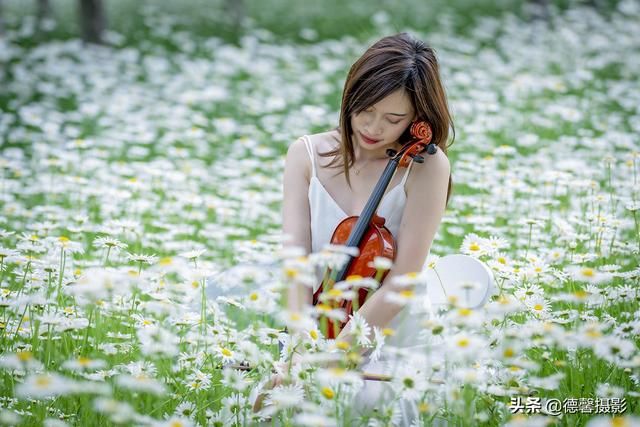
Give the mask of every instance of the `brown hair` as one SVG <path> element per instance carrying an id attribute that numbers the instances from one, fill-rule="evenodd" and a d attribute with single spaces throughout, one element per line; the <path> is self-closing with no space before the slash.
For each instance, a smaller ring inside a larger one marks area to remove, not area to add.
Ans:
<path id="1" fill-rule="evenodd" d="M 448 146 L 445 145 L 451 128 L 453 135 L 450 146 L 455 138 L 455 128 L 448 107 L 445 91 L 440 79 L 438 64 L 434 50 L 423 42 L 404 32 L 382 38 L 371 46 L 352 66 L 348 74 L 343 92 L 339 123 L 335 130 L 339 131 L 341 138 L 339 146 L 333 150 L 318 154 L 324 157 L 335 156 L 327 166 L 332 166 L 341 159 L 342 163 L 332 167 L 342 166 L 347 182 L 350 188 L 349 169 L 355 161 L 355 157 L 352 138 L 351 115 L 360 113 L 395 91 L 404 88 L 410 98 L 416 114 L 415 119 L 428 122 L 432 130 L 432 140 L 446 155 Z M 398 140 L 401 145 L 410 140 L 410 124 Z M 446 205 L 448 203 L 452 185 L 452 180 L 450 174 L 447 192 Z"/>

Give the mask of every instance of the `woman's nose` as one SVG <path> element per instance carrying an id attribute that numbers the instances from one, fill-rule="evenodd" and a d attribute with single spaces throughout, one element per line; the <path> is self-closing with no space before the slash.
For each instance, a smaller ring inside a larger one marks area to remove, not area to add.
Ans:
<path id="1" fill-rule="evenodd" d="M 369 131 L 372 136 L 373 136 L 384 133 L 383 132 L 382 122 L 380 118 L 380 120 L 373 119 L 369 124 Z"/>

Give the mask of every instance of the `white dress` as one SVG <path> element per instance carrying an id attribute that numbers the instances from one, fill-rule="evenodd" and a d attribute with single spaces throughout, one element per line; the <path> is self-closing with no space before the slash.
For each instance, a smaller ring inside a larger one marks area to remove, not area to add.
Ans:
<path id="1" fill-rule="evenodd" d="M 313 252 L 318 252 L 329 242 L 337 225 L 348 216 L 330 195 L 318 178 L 316 172 L 316 150 L 306 134 L 303 139 L 311 160 L 312 170 L 308 194 L 310 207 L 311 235 L 311 246 Z M 396 239 L 406 201 L 406 194 L 404 186 L 411 169 L 412 163 L 407 168 L 400 184 L 390 189 L 383 197 L 377 210 L 377 214 L 385 218 L 385 225 Z M 411 321 L 416 316 L 409 316 L 406 307 L 387 325 L 397 332 L 384 344 L 409 350 L 415 350 L 424 354 L 425 343 L 415 337 L 419 326 Z M 353 410 L 358 411 L 367 411 L 378 401 L 383 402 L 393 395 L 389 383 L 374 381 L 365 381 L 365 385 L 355 398 Z M 367 356 L 361 366 L 362 371 L 369 373 L 393 375 L 393 361 L 383 358 L 372 363 Z M 417 417 L 417 405 L 411 401 L 400 400 L 401 420 L 399 425 L 410 426 L 412 421 Z M 417 294 L 426 293 L 426 286 L 424 290 L 415 289 Z M 319 277 L 318 284 L 314 289 L 314 294 L 323 279 Z"/>

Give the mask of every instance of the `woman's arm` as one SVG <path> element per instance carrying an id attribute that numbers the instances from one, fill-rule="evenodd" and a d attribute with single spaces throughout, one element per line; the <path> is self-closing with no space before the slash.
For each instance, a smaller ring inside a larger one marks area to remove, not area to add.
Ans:
<path id="1" fill-rule="evenodd" d="M 450 162 L 444 153 L 439 148 L 435 155 L 425 155 L 425 163 L 414 165 L 406 184 L 407 200 L 397 238 L 397 250 L 394 265 L 385 278 L 382 286 L 371 295 L 358 311 L 365 319 L 369 325 L 384 328 L 402 310 L 402 306 L 389 301 L 386 297 L 389 291 L 397 291 L 401 289 L 392 284 L 393 277 L 412 272 L 420 272 L 423 267 L 434 237 L 440 224 L 445 210 L 447 188 L 450 174 Z M 348 322 L 336 339 L 352 343 L 352 337 L 348 333 L 350 326 Z"/>
<path id="2" fill-rule="evenodd" d="M 308 255 L 311 251 L 310 210 L 308 198 L 311 164 L 303 139 L 299 138 L 288 147 L 283 178 L 283 209 L 282 213 L 283 231 L 285 238 L 284 247 L 296 246 L 303 248 Z M 293 283 L 287 295 L 287 305 L 289 310 L 298 312 L 302 311 L 304 303 L 312 304 L 312 290 L 299 283 Z"/>

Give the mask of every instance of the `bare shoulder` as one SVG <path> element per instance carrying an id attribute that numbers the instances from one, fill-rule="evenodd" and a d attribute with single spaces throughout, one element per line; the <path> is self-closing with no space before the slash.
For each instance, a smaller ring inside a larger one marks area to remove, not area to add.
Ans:
<path id="1" fill-rule="evenodd" d="M 451 166 L 448 156 L 437 146 L 437 151 L 432 155 L 425 152 L 423 153 L 424 161 L 422 164 L 417 164 L 413 165 L 411 172 L 407 181 L 407 186 L 410 188 L 414 186 L 422 186 L 436 182 L 445 181 L 447 182 L 451 171 Z"/>
<path id="2" fill-rule="evenodd" d="M 338 131 L 334 129 L 327 131 L 309 135 L 309 139 L 316 151 L 326 150 L 335 148 L 340 142 L 340 136 Z"/>
<path id="3" fill-rule="evenodd" d="M 304 176 L 307 181 L 310 181 L 312 168 L 311 161 L 305 142 L 304 137 L 298 137 L 288 148 L 285 163 L 285 169 L 291 169 L 294 175 L 298 177 Z M 338 131 L 334 129 L 329 131 L 307 135 L 311 148 L 315 153 L 314 155 L 317 160 L 319 158 L 317 153 L 334 149 L 340 141 Z"/>
<path id="4" fill-rule="evenodd" d="M 285 161 L 285 169 L 292 171 L 293 175 L 300 177 L 300 176 L 304 176 L 308 182 L 311 175 L 311 165 L 308 151 L 305 145 L 304 137 L 300 137 L 293 142 L 288 148 Z"/>

